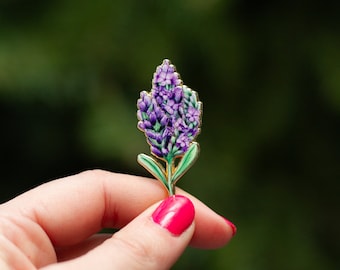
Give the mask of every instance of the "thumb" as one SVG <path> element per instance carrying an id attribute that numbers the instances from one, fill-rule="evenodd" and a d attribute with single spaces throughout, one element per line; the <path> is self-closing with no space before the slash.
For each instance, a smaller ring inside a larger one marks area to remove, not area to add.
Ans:
<path id="1" fill-rule="evenodd" d="M 195 214 L 194 206 L 188 198 L 180 195 L 176 195 L 168 198 L 158 204 L 156 209 L 152 208 L 147 211 L 139 218 L 119 232 L 113 239 L 121 252 L 125 254 L 126 261 L 121 261 L 122 263 L 118 269 L 169 269 L 181 255 L 193 236 L 194 230 L 194 226 L 193 222 Z M 122 258 L 123 254 L 117 257 Z"/>
<path id="2" fill-rule="evenodd" d="M 195 210 L 193 204 L 187 197 L 180 195 L 176 195 L 168 198 L 163 201 L 152 206 L 146 210 L 127 225 L 102 244 L 83 256 L 57 265 L 62 267 L 59 269 L 131 269 L 135 270 L 142 269 L 168 269 L 173 265 L 183 252 L 190 241 L 194 232 L 194 222 Z"/>

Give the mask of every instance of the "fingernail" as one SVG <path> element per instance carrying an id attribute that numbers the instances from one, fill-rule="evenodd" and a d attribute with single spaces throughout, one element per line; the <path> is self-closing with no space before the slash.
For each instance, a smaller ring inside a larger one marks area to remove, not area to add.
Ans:
<path id="1" fill-rule="evenodd" d="M 232 231 L 232 236 L 236 236 L 235 235 L 237 231 L 237 229 L 235 225 L 229 220 L 223 217 L 227 224 L 231 227 Z"/>
<path id="2" fill-rule="evenodd" d="M 175 195 L 169 197 L 162 202 L 157 208 L 152 215 L 153 221 L 169 231 L 171 234 L 178 236 L 180 235 L 190 226 L 194 219 L 195 214 L 195 210 L 193 205 L 191 201 L 186 197 L 179 195 Z"/>

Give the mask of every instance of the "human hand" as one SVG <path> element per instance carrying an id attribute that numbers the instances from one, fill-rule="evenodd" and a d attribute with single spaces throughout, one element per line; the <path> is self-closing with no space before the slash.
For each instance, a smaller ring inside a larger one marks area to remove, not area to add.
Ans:
<path id="1" fill-rule="evenodd" d="M 212 249 L 225 245 L 237 231 L 234 225 L 214 212 L 194 197 L 179 189 L 176 196 L 163 200 L 167 194 L 157 181 L 141 177 L 119 174 L 98 170 L 93 170 L 46 183 L 0 205 L 0 269 L 83 269 L 169 269 L 177 260 L 188 244 L 200 248 Z M 103 228 L 122 228 L 113 235 L 96 233 Z"/>

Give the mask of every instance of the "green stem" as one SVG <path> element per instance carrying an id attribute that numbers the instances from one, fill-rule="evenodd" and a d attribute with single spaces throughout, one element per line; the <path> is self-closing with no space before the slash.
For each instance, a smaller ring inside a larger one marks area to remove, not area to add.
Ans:
<path id="1" fill-rule="evenodd" d="M 172 182 L 172 176 L 173 164 L 173 160 L 174 159 L 170 158 L 166 160 L 167 174 L 167 182 L 169 194 L 169 196 L 171 196 L 175 194 L 174 186 Z"/>

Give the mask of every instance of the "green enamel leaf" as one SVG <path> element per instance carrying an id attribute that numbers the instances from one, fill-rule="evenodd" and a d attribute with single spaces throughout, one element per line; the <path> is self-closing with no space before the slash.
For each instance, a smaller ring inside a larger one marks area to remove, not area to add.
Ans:
<path id="1" fill-rule="evenodd" d="M 137 157 L 137 159 L 138 163 L 142 166 L 148 171 L 157 179 L 160 180 L 167 188 L 167 180 L 166 180 L 164 168 L 156 161 L 152 157 L 145 154 L 139 154 Z"/>
<path id="2" fill-rule="evenodd" d="M 198 157 L 199 151 L 199 145 L 197 142 L 193 142 L 187 151 L 183 156 L 180 161 L 172 177 L 172 183 L 175 184 L 185 173 L 194 163 Z"/>

